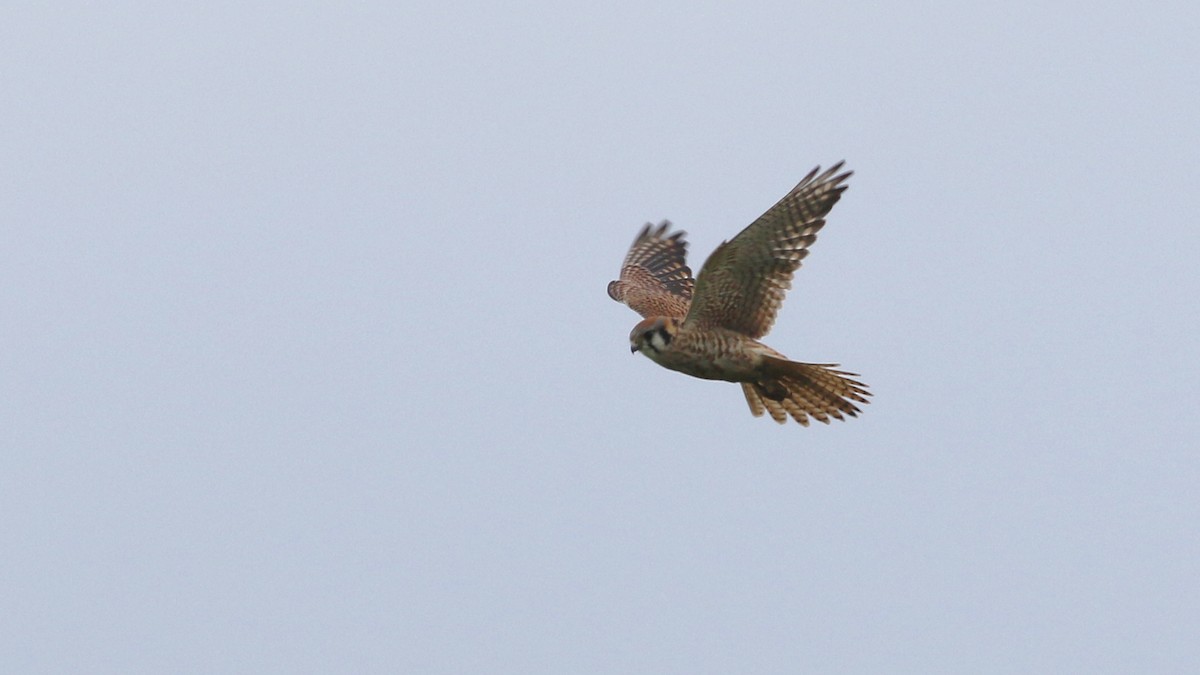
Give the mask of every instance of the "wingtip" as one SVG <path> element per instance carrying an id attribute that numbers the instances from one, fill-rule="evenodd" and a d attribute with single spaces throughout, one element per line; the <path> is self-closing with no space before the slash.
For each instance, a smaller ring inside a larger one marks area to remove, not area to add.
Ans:
<path id="1" fill-rule="evenodd" d="M 645 241 L 656 239 L 665 239 L 678 241 L 687 234 L 685 231 L 681 230 L 668 234 L 672 224 L 669 220 L 662 220 L 656 225 L 650 222 L 646 222 L 635 237 L 632 246 L 636 246 Z"/>
<path id="2" fill-rule="evenodd" d="M 826 183 L 834 185 L 836 192 L 840 194 L 847 186 L 839 185 L 854 174 L 853 170 L 838 173 L 844 166 L 846 160 L 841 160 L 823 170 L 819 165 L 815 167 L 799 181 L 792 191 L 794 193 L 813 185 Z"/>

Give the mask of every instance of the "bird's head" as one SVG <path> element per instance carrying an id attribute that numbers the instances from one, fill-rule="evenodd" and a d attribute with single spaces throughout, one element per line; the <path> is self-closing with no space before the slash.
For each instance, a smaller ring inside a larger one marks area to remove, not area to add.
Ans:
<path id="1" fill-rule="evenodd" d="M 651 357 L 663 351 L 673 339 L 678 329 L 678 320 L 670 317 L 649 317 L 638 323 L 633 329 L 630 335 L 631 352 L 641 352 Z"/>

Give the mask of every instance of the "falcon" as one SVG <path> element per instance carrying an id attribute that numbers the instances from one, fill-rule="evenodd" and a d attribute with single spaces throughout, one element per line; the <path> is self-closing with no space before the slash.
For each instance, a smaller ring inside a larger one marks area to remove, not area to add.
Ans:
<path id="1" fill-rule="evenodd" d="M 824 224 L 826 216 L 840 198 L 851 171 L 840 173 L 842 161 L 823 172 L 816 168 L 769 210 L 709 256 L 695 280 L 687 264 L 684 231 L 669 232 L 671 223 L 646 224 L 638 234 L 624 260 L 619 279 L 608 283 L 609 296 L 629 306 L 643 317 L 630 334 L 631 352 L 640 352 L 661 366 L 699 378 L 740 383 L 751 413 L 757 418 L 765 413 L 782 425 L 789 417 L 807 427 L 810 417 L 827 424 L 832 417 L 841 420 L 861 412 L 855 403 L 867 403 L 867 385 L 853 379 L 859 375 L 835 369 L 839 365 L 795 362 L 759 341 L 771 328 L 793 277 Z"/>

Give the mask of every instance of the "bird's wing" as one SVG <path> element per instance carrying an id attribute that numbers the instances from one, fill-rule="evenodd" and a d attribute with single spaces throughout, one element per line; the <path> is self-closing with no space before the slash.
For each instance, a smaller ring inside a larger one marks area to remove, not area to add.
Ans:
<path id="1" fill-rule="evenodd" d="M 669 222 L 664 221 L 656 227 L 647 223 L 634 241 L 624 261 L 619 279 L 608 283 L 608 293 L 613 299 L 626 304 L 644 317 L 663 316 L 682 318 L 687 314 L 692 295 L 694 280 L 686 262 L 687 242 L 683 239 L 685 232 L 679 231 L 668 235 Z"/>
<path id="2" fill-rule="evenodd" d="M 771 329 L 792 278 L 825 222 L 825 217 L 847 187 L 842 184 L 853 172 L 837 173 L 844 163 L 839 162 L 821 174 L 817 167 L 775 205 L 731 240 L 718 247 L 704 264 L 696 280 L 694 297 L 683 327 L 722 327 L 759 339 Z"/>

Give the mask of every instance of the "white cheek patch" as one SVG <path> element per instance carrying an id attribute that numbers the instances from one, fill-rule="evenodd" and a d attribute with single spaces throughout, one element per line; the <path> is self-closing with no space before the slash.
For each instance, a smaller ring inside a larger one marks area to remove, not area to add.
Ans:
<path id="1" fill-rule="evenodd" d="M 662 331 L 654 331 L 649 336 L 649 343 L 656 352 L 661 352 L 666 348 L 668 343 L 664 338 Z"/>

